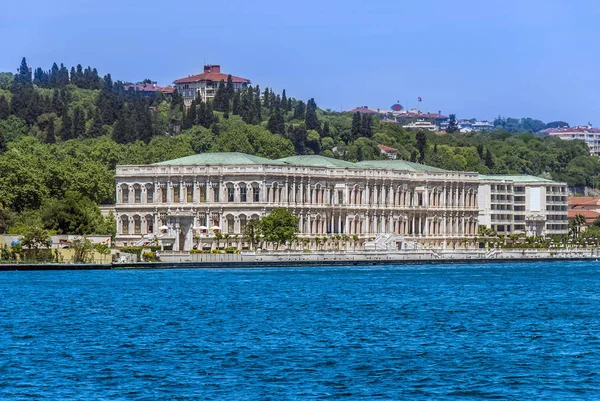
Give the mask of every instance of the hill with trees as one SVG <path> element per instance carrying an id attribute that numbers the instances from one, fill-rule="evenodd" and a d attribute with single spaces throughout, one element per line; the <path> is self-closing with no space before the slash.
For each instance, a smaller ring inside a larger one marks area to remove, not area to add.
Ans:
<path id="1" fill-rule="evenodd" d="M 49 70 L 31 69 L 24 58 L 17 73 L 0 73 L 0 232 L 22 233 L 27 227 L 38 226 L 60 233 L 87 234 L 106 234 L 115 229 L 112 221 L 101 216 L 97 205 L 113 203 L 115 194 L 114 173 L 116 164 L 147 164 L 203 152 L 238 151 L 270 158 L 280 158 L 297 154 L 317 154 L 352 161 L 385 158 L 376 145 L 386 145 L 398 149 L 398 157 L 446 169 L 498 173 L 532 174 L 567 182 L 572 186 L 592 185 L 600 167 L 599 159 L 590 157 L 586 145 L 580 141 L 564 141 L 550 137 L 539 137 L 529 133 L 513 133 L 513 120 L 505 119 L 508 129 L 482 133 L 437 135 L 433 133 L 408 131 L 397 124 L 381 121 L 375 116 L 337 112 L 319 109 L 314 98 L 303 101 L 289 96 L 286 92 L 276 93 L 271 89 L 252 86 L 240 91 L 234 90 L 230 80 L 221 83 L 214 99 L 208 102 L 196 99 L 187 110 L 177 91 L 171 97 L 158 93 L 146 94 L 125 90 L 125 82 L 113 80 L 110 74 L 100 77 L 96 68 L 53 64 Z M 537 127 L 544 123 L 520 119 L 518 124 Z"/>

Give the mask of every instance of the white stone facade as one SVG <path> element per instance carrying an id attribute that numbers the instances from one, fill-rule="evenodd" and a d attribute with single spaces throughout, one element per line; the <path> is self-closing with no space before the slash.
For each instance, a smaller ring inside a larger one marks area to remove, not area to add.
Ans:
<path id="1" fill-rule="evenodd" d="M 530 236 L 568 235 L 568 217 L 567 184 L 530 176 L 481 176 L 481 182 L 479 186 L 479 224 L 494 229 L 500 234 L 506 235 L 517 234 L 522 234 Z"/>
<path id="2" fill-rule="evenodd" d="M 200 165 L 162 164 L 135 166 L 117 166 L 116 175 L 117 196 L 115 209 L 117 224 L 116 245 L 135 245 L 143 238 L 158 235 L 163 243 L 171 243 L 174 250 L 186 251 L 193 249 L 197 231 L 218 227 L 224 233 L 237 237 L 238 247 L 247 246 L 242 238 L 245 226 L 250 219 L 258 219 L 279 207 L 288 209 L 299 218 L 299 238 L 310 238 L 341 234 L 368 240 L 382 234 L 395 234 L 430 248 L 461 248 L 473 246 L 477 232 L 479 211 L 477 198 L 479 187 L 479 176 L 474 173 L 439 171 L 404 171 L 392 169 L 358 167 L 348 168 L 265 163 L 248 165 L 240 164 Z"/>

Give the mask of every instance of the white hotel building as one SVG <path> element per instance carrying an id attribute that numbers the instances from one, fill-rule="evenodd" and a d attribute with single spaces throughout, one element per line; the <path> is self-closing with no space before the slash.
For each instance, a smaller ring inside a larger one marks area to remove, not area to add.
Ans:
<path id="1" fill-rule="evenodd" d="M 117 222 L 116 245 L 142 245 L 155 238 L 168 249 L 187 251 L 197 247 L 198 238 L 211 238 L 218 231 L 232 236 L 231 245 L 241 248 L 247 246 L 242 237 L 247 221 L 268 215 L 275 208 L 286 208 L 299 218 L 299 238 L 310 238 L 341 234 L 358 237 L 360 246 L 366 241 L 387 236 L 399 237 L 398 247 L 419 246 L 433 248 L 454 248 L 475 247 L 479 220 L 486 221 L 487 216 L 498 213 L 486 204 L 492 203 L 490 184 L 476 173 L 449 171 L 400 160 L 366 161 L 355 163 L 318 156 L 296 156 L 275 160 L 239 153 L 205 153 L 150 165 L 117 166 L 116 177 L 117 200 L 115 210 Z M 544 183 L 544 194 L 547 187 L 562 188 L 562 184 Z M 511 209 L 515 203 L 511 197 Z"/>
<path id="2" fill-rule="evenodd" d="M 494 229 L 501 235 L 522 234 L 528 236 L 541 236 L 564 235 L 568 234 L 568 218 L 567 185 L 539 177 L 524 175 L 480 175 L 479 198 L 479 224 Z"/>

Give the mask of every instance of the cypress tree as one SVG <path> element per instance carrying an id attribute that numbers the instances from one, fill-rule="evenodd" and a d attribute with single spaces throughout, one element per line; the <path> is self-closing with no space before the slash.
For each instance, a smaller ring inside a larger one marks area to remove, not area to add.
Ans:
<path id="1" fill-rule="evenodd" d="M 276 106 L 273 113 L 270 116 L 267 125 L 267 129 L 273 133 L 278 134 L 284 136 L 285 134 L 285 127 L 283 115 L 279 106 Z"/>
<path id="2" fill-rule="evenodd" d="M 285 114 L 286 110 L 287 112 L 287 102 L 288 102 L 286 94 L 286 90 L 284 89 L 281 96 L 281 108 Z"/>
<path id="3" fill-rule="evenodd" d="M 82 138 L 86 135 L 85 118 L 85 113 L 81 107 L 77 106 L 74 110 L 73 121 L 73 138 Z"/>
<path id="4" fill-rule="evenodd" d="M 235 115 L 240 115 L 241 113 L 241 95 L 240 91 L 236 91 L 233 95 L 232 102 L 232 113 Z"/>
<path id="5" fill-rule="evenodd" d="M 114 128 L 113 133 L 113 139 L 118 143 L 122 144 L 130 142 L 134 140 L 135 138 L 136 125 L 134 120 L 135 116 L 129 104 L 127 104 L 122 110 Z"/>
<path id="6" fill-rule="evenodd" d="M 427 138 L 426 133 L 422 131 L 418 131 L 416 135 L 416 147 L 419 153 L 418 162 L 422 163 L 425 157 L 425 154 L 427 146 Z"/>
<path id="7" fill-rule="evenodd" d="M 352 121 L 351 132 L 351 136 L 350 140 L 353 141 L 359 138 L 361 133 L 362 124 L 361 123 L 361 115 L 358 111 L 353 114 Z"/>
<path id="8" fill-rule="evenodd" d="M 253 124 L 255 112 L 254 111 L 255 104 L 254 99 L 254 90 L 250 85 L 244 92 L 241 97 L 240 113 L 242 120 L 248 124 Z"/>
<path id="9" fill-rule="evenodd" d="M 65 106 L 62 100 L 58 89 L 54 89 L 53 91 L 52 100 L 52 111 L 58 115 L 62 115 L 64 111 L 65 107 Z"/>
<path id="10" fill-rule="evenodd" d="M 95 138 L 101 136 L 102 132 L 102 121 L 100 116 L 97 110 L 96 110 L 93 117 L 92 124 L 89 129 L 87 133 L 87 137 L 91 138 Z"/>
<path id="11" fill-rule="evenodd" d="M 229 74 L 227 78 L 227 81 L 226 88 L 229 95 L 229 98 L 232 98 L 235 90 L 234 87 L 231 74 Z"/>
<path id="12" fill-rule="evenodd" d="M 260 94 L 260 90 L 259 85 L 256 86 L 255 95 L 254 116 L 253 118 L 254 124 L 260 124 L 262 120 L 261 105 Z"/>
<path id="13" fill-rule="evenodd" d="M 491 169 L 495 166 L 494 165 L 493 157 L 489 149 L 486 149 L 485 158 L 485 165 L 489 168 Z"/>
<path id="14" fill-rule="evenodd" d="M 305 123 L 307 130 L 315 130 L 320 131 L 321 126 L 316 113 L 317 106 L 313 97 L 307 103 L 305 121 Z"/>
<path id="15" fill-rule="evenodd" d="M 329 123 L 328 121 L 325 121 L 323 125 L 323 129 L 322 136 L 325 137 L 330 137 L 331 135 Z"/>
<path id="16" fill-rule="evenodd" d="M 216 121 L 216 117 L 213 112 L 212 103 L 213 102 L 207 101 L 204 110 L 204 121 L 202 125 L 206 128 L 208 128 L 212 126 Z"/>
<path id="17" fill-rule="evenodd" d="M 70 72 L 70 83 L 76 85 L 77 85 L 78 79 L 76 74 L 75 67 L 72 66 Z"/>
<path id="18" fill-rule="evenodd" d="M 203 126 L 206 126 L 206 104 L 207 103 L 203 102 L 200 98 L 197 112 L 197 116 L 195 120 L 195 124 Z"/>
<path id="19" fill-rule="evenodd" d="M 361 136 L 368 138 L 372 138 L 372 118 L 371 116 L 367 114 L 363 114 L 362 116 L 361 129 Z"/>
<path id="20" fill-rule="evenodd" d="M 30 70 L 25 57 L 23 57 L 20 66 L 18 70 L 18 74 L 14 78 L 13 85 L 17 85 L 23 87 L 33 87 L 32 80 L 32 74 Z"/>
<path id="21" fill-rule="evenodd" d="M 192 127 L 196 122 L 197 115 L 196 110 L 196 99 L 194 99 L 191 103 L 189 108 L 186 113 L 183 119 L 182 129 L 188 129 Z"/>
<path id="22" fill-rule="evenodd" d="M 5 136 L 0 126 L 0 154 L 2 154 L 6 152 L 7 148 L 7 144 Z"/>
<path id="23" fill-rule="evenodd" d="M 78 64 L 76 68 L 76 79 L 77 81 L 76 85 L 81 88 L 86 88 L 85 83 L 84 75 L 83 71 L 83 67 L 80 65 L 82 64 Z"/>
<path id="24" fill-rule="evenodd" d="M 69 73 L 66 67 L 62 62 L 60 67 L 59 74 L 58 86 L 63 87 L 69 84 Z"/>
<path id="25" fill-rule="evenodd" d="M 263 95 L 263 107 L 267 109 L 270 109 L 271 105 L 270 100 L 270 92 L 268 87 L 266 88 L 265 89 Z"/>
<path id="26" fill-rule="evenodd" d="M 226 89 L 224 80 L 221 80 L 219 84 L 218 88 L 213 101 L 214 105 L 214 109 L 218 111 L 224 111 L 226 106 L 226 103 L 228 103 L 227 94 L 227 89 Z"/>
<path id="27" fill-rule="evenodd" d="M 10 106 L 8 102 L 4 96 L 0 94 L 0 120 L 2 120 L 7 119 L 10 114 Z"/>
<path id="28" fill-rule="evenodd" d="M 154 134 L 154 129 L 152 123 L 152 117 L 149 105 L 144 101 L 138 101 L 135 110 L 135 130 L 134 134 L 136 139 L 141 140 L 147 143 L 150 141 Z"/>
<path id="29" fill-rule="evenodd" d="M 411 153 L 410 160 L 412 162 L 417 162 L 417 151 L 413 150 Z"/>
<path id="30" fill-rule="evenodd" d="M 46 129 L 46 136 L 45 140 L 47 144 L 52 144 L 56 142 L 55 131 L 54 117 L 51 117 L 48 121 L 48 123 Z"/>
<path id="31" fill-rule="evenodd" d="M 70 116 L 67 110 L 66 109 L 62 117 L 62 126 L 60 135 L 62 140 L 65 141 L 72 139 L 73 139 L 73 132 L 72 121 Z"/>
<path id="32" fill-rule="evenodd" d="M 306 111 L 304 102 L 302 101 L 298 101 L 294 109 L 294 113 L 293 118 L 299 120 L 304 120 L 305 118 L 305 111 Z"/>
<path id="33" fill-rule="evenodd" d="M 58 65 L 54 62 L 51 68 L 49 80 L 49 87 L 52 88 L 56 88 L 59 86 L 60 76 L 60 71 Z"/>

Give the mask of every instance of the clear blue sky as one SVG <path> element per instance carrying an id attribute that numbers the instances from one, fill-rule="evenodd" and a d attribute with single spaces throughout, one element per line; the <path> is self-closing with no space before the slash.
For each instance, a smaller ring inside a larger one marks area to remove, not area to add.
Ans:
<path id="1" fill-rule="evenodd" d="M 457 114 L 459 118 L 493 119 L 496 115 L 538 118 L 547 121 L 561 119 L 573 124 L 600 123 L 599 73 L 600 67 L 597 40 L 600 36 L 600 2 L 593 0 L 566 1 L 562 0 L 350 0 L 340 1 L 314 0 L 292 1 L 270 0 L 77 0 L 31 0 L 26 3 L 6 0 L 0 13 L 0 34 L 3 38 L 0 54 L 0 71 L 15 71 L 24 55 L 34 67 L 50 68 L 52 62 L 96 66 L 101 74 L 111 72 L 114 79 L 135 81 L 150 78 L 163 84 L 200 71 L 204 62 L 220 64 L 225 72 L 249 78 L 263 88 L 267 86 L 301 99 L 314 97 L 320 107 L 339 110 L 365 104 L 373 108 L 388 108 L 397 100 L 406 107 L 414 107 L 418 96 L 423 97 L 422 110 Z"/>

